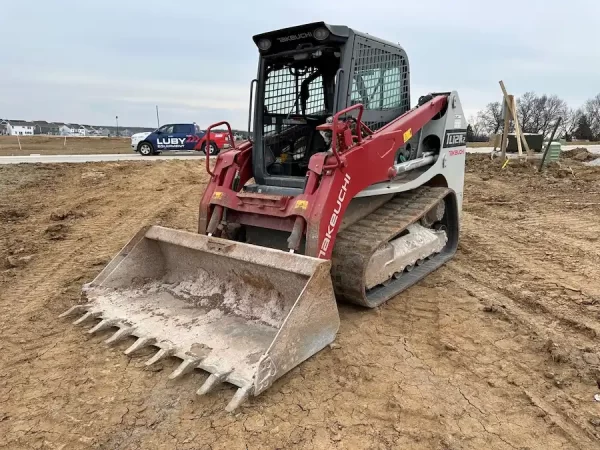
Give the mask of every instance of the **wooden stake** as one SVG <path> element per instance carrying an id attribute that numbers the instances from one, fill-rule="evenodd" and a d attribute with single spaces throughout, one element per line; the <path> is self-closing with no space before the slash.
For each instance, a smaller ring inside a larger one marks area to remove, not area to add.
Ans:
<path id="1" fill-rule="evenodd" d="M 501 155 L 502 159 L 506 159 L 506 149 L 507 145 L 510 122 L 509 110 L 508 109 L 507 100 L 505 97 L 504 101 L 503 116 L 504 124 L 501 141 Z M 510 95 L 509 100 L 510 102 Z"/>
<path id="2" fill-rule="evenodd" d="M 18 143 L 20 151 L 22 151 L 21 143 L 20 142 L 20 138 L 18 134 L 17 135 Z"/>
<path id="3" fill-rule="evenodd" d="M 515 119 L 515 134 L 517 143 L 518 151 L 519 158 L 521 158 L 523 154 L 522 151 L 520 126 L 518 120 Z M 513 111 L 517 111 L 517 104 L 516 100 L 513 95 L 512 101 L 513 99 Z"/>
<path id="4" fill-rule="evenodd" d="M 508 95 L 504 84 L 502 80 L 499 83 L 501 87 L 504 96 L 505 102 L 506 102 L 510 112 L 515 122 L 515 128 L 519 127 L 519 131 L 520 130 L 520 126 L 518 124 L 518 118 L 515 111 L 510 103 L 508 99 Z M 522 134 L 521 133 L 520 137 L 526 150 L 528 155 L 530 155 L 531 151 L 528 145 L 528 144 Z"/>

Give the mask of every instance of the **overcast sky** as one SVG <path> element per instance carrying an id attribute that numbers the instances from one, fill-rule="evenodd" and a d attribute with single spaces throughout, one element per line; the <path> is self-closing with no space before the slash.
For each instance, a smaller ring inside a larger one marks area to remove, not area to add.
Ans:
<path id="1" fill-rule="evenodd" d="M 319 20 L 344 25 L 400 44 L 406 49 L 411 66 L 411 91 L 413 106 L 419 96 L 430 91 L 458 90 L 468 117 L 489 102 L 502 99 L 498 81 L 503 78 L 510 92 L 517 94 L 530 90 L 559 95 L 574 107 L 600 92 L 600 40 L 598 36 L 600 0 L 507 0 L 491 2 L 487 0 L 352 0 L 336 1 L 232 0 L 221 2 L 190 0 L 61 0 L 57 1 L 27 0 L 2 3 L 0 18 L 0 114 L 2 118 L 75 122 L 96 125 L 114 125 L 116 114 L 123 126 L 155 126 L 155 105 L 159 105 L 162 123 L 193 120 L 202 126 L 225 119 L 238 128 L 246 128 L 249 81 L 256 75 L 257 51 L 251 39 L 252 34 Z"/>

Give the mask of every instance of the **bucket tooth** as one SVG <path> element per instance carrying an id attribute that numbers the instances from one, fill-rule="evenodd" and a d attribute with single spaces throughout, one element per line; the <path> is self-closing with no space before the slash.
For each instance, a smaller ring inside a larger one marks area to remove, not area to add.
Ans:
<path id="1" fill-rule="evenodd" d="M 168 348 L 161 348 L 154 356 L 145 363 L 146 366 L 150 366 L 161 360 L 166 358 L 170 356 L 174 353 L 174 349 Z"/>
<path id="2" fill-rule="evenodd" d="M 195 358 L 193 359 L 184 359 L 178 367 L 169 375 L 168 379 L 174 380 L 181 377 L 190 372 L 194 370 L 202 360 L 202 358 Z"/>
<path id="3" fill-rule="evenodd" d="M 100 331 L 110 328 L 116 325 L 118 321 L 114 319 L 103 319 L 101 321 L 88 331 L 89 334 L 93 334 Z"/>
<path id="4" fill-rule="evenodd" d="M 81 317 L 73 322 L 74 325 L 78 325 L 81 324 L 86 321 L 101 316 L 101 312 L 95 312 L 89 311 L 86 313 Z"/>
<path id="5" fill-rule="evenodd" d="M 70 308 L 66 311 L 62 313 L 57 317 L 62 318 L 78 313 L 87 312 L 91 305 L 87 304 L 83 304 L 85 305 L 75 305 Z"/>
<path id="6" fill-rule="evenodd" d="M 221 372 L 212 374 L 211 374 L 203 384 L 197 391 L 197 395 L 204 395 L 208 393 L 212 390 L 219 384 L 224 381 L 231 372 Z"/>
<path id="7" fill-rule="evenodd" d="M 145 347 L 153 345 L 156 343 L 156 339 L 152 337 L 139 337 L 131 346 L 124 351 L 124 355 L 129 355 Z"/>
<path id="8" fill-rule="evenodd" d="M 241 387 L 237 390 L 232 399 L 228 404 L 225 409 L 228 412 L 232 412 L 236 410 L 240 405 L 246 401 L 249 395 L 252 386 L 247 386 Z"/>
<path id="9" fill-rule="evenodd" d="M 117 343 L 126 338 L 132 334 L 134 330 L 133 328 L 128 326 L 124 326 L 114 333 L 111 337 L 104 341 L 108 345 L 113 345 Z"/>

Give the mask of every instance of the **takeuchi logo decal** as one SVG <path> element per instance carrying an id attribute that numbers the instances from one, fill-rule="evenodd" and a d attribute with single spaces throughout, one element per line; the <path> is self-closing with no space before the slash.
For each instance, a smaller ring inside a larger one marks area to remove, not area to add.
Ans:
<path id="1" fill-rule="evenodd" d="M 319 253 L 319 257 L 326 255 L 327 251 L 332 239 L 333 234 L 340 219 L 340 214 L 346 197 L 347 191 L 351 178 L 349 174 L 346 174 L 344 178 L 344 182 L 338 194 L 338 197 L 336 201 L 336 207 L 331 214 L 327 229 L 327 232 L 321 244 Z"/>
<path id="2" fill-rule="evenodd" d="M 313 37 L 312 32 L 302 32 L 304 33 L 299 33 L 287 36 L 277 38 L 279 42 L 283 43 L 296 40 L 309 38 Z"/>

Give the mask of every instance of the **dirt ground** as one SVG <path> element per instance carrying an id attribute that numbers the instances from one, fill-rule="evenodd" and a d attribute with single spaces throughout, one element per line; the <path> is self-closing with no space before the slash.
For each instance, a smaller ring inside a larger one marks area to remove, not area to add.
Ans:
<path id="1" fill-rule="evenodd" d="M 122 354 L 130 341 L 111 349 L 102 344 L 105 335 L 91 337 L 82 329 L 56 317 L 78 301 L 81 284 L 90 281 L 131 236 L 144 224 L 156 223 L 194 231 L 198 203 L 206 178 L 198 162 L 186 161 L 0 166 L 0 441 L 0 447 L 12 449 L 428 449 L 600 449 L 600 403 L 593 400 L 600 391 L 600 168 L 589 168 L 567 159 L 539 176 L 529 165 L 513 160 L 504 168 L 484 155 L 469 156 L 459 252 L 446 266 L 378 309 L 366 310 L 340 304 L 342 322 L 337 342 L 287 374 L 259 397 L 250 399 L 234 416 L 223 411 L 235 388 L 225 385 L 212 394 L 201 398 L 194 393 L 208 375 L 197 371 L 176 382 L 166 380 L 178 361 L 168 360 L 150 371 L 142 366 L 150 352 L 131 358 Z"/>
<path id="2" fill-rule="evenodd" d="M 123 154 L 134 153 L 130 146 L 131 138 L 103 137 L 72 137 L 52 136 L 21 136 L 18 140 L 17 136 L 0 136 L 0 156 L 20 156 L 34 154 L 48 155 L 83 154 Z"/>
<path id="3" fill-rule="evenodd" d="M 16 136 L 0 136 L 0 156 L 23 156 L 32 154 L 51 155 L 82 154 L 131 154 L 133 151 L 130 146 L 131 138 L 85 137 L 69 137 L 65 138 L 60 136 L 28 136 L 20 137 L 20 141 L 21 147 L 19 147 L 19 141 Z M 485 147 L 490 147 L 490 142 L 471 142 L 467 144 L 470 148 Z M 577 141 L 569 144 L 572 145 L 578 145 Z M 585 143 L 580 144 L 585 146 Z"/>

